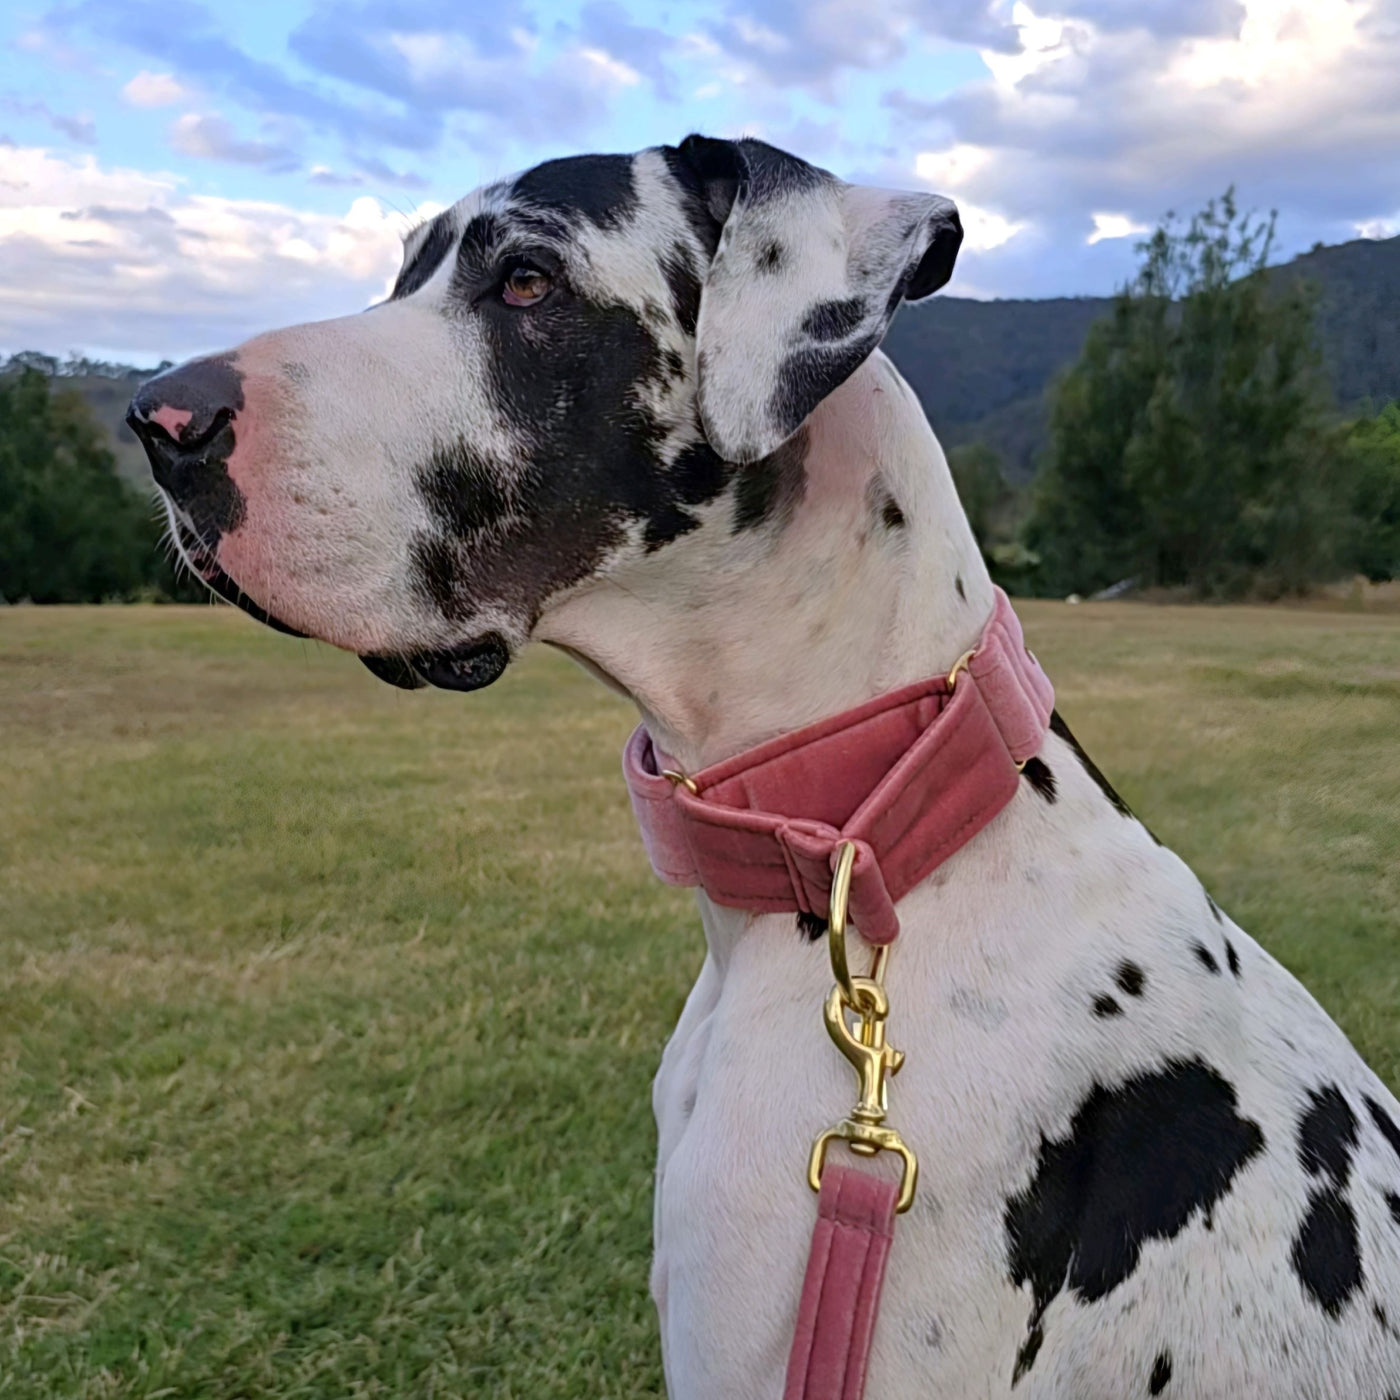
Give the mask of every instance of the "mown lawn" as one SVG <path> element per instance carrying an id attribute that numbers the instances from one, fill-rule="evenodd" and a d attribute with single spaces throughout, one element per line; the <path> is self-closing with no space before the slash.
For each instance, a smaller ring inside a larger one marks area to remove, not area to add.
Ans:
<path id="1" fill-rule="evenodd" d="M 480 696 L 405 695 L 378 684 L 351 658 L 263 631 L 229 609 L 0 609 L 0 1397 L 483 1397 L 575 1400 L 660 1395 L 660 1366 L 646 1283 L 653 1142 L 647 1084 L 702 952 L 689 897 L 650 880 L 616 769 L 629 711 L 565 661 L 537 654 Z M 1194 864 L 1219 902 L 1304 978 L 1394 1086 L 1400 1078 L 1400 619 L 1336 613 L 1031 604 L 1023 608 L 1032 642 L 1058 682 L 1061 711 L 1156 833 Z"/>

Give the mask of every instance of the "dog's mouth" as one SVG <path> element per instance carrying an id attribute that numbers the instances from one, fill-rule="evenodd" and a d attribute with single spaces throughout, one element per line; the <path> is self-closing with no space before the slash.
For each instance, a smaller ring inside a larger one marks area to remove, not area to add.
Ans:
<path id="1" fill-rule="evenodd" d="M 504 638 L 495 632 L 454 648 L 401 655 L 360 655 L 359 659 L 376 678 L 398 688 L 410 690 L 432 687 L 466 692 L 484 688 L 500 678 L 510 662 L 510 652 Z M 174 527 L 179 547 L 190 567 L 211 591 L 259 622 L 283 634 L 307 640 L 309 635 L 287 624 L 246 596 L 218 563 L 214 553 L 189 526 L 176 517 Z"/>
<path id="2" fill-rule="evenodd" d="M 261 623 L 283 634 L 304 639 L 308 635 L 285 623 L 247 597 L 233 580 L 217 562 L 215 553 L 184 521 L 174 516 L 173 526 L 177 542 L 184 559 L 204 584 L 219 597 L 237 607 Z"/>
<path id="3" fill-rule="evenodd" d="M 361 655 L 359 660 L 380 680 L 403 689 L 416 689 L 428 685 L 443 689 L 462 691 L 474 691 L 490 685 L 502 675 L 510 661 L 508 646 L 499 634 L 492 634 L 455 648 L 406 656 Z"/>

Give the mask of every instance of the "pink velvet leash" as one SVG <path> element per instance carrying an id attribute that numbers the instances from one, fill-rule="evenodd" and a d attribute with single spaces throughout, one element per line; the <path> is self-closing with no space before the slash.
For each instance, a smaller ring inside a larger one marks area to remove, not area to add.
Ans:
<path id="1" fill-rule="evenodd" d="M 818 1202 L 818 1217 L 812 1239 L 782 1400 L 861 1400 L 882 1284 L 893 1233 L 897 1185 L 868 1173 L 832 1164 L 824 1170 Z"/>

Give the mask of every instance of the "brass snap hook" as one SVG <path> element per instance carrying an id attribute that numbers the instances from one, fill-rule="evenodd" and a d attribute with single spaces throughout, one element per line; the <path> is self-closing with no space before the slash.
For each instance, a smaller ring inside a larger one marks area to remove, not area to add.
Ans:
<path id="1" fill-rule="evenodd" d="M 918 1161 L 895 1129 L 883 1126 L 888 1110 L 888 1081 L 904 1064 L 904 1055 L 885 1042 L 885 1026 L 890 1004 L 882 983 L 889 953 L 888 944 L 876 948 L 869 977 L 852 977 L 846 951 L 848 903 L 857 846 L 848 840 L 840 848 L 832 886 L 828 927 L 828 950 L 835 982 L 824 1004 L 824 1018 L 829 1037 L 858 1074 L 859 1100 L 849 1116 L 820 1135 L 813 1144 L 808 1165 L 808 1185 L 819 1191 L 828 1147 L 833 1140 L 845 1141 L 856 1154 L 870 1156 L 889 1150 L 901 1157 L 903 1168 L 896 1210 L 902 1214 L 912 1203 L 917 1182 Z"/>

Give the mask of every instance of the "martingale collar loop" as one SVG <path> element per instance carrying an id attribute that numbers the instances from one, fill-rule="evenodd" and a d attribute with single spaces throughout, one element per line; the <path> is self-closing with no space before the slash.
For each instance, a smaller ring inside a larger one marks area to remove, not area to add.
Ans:
<path id="1" fill-rule="evenodd" d="M 635 730 L 624 750 L 623 769 L 649 858 L 657 875 L 668 883 L 701 887 L 718 904 L 759 913 L 791 912 L 827 917 L 838 850 L 845 841 L 856 847 L 849 904 L 851 919 L 867 942 L 888 944 L 900 931 L 894 904 L 976 834 L 1014 797 L 1021 767 L 1043 744 L 1055 698 L 1050 682 L 1025 645 L 1020 623 L 1005 594 L 996 588 L 994 611 L 975 649 L 949 674 L 912 684 L 686 776 L 657 751 L 644 725 Z"/>

